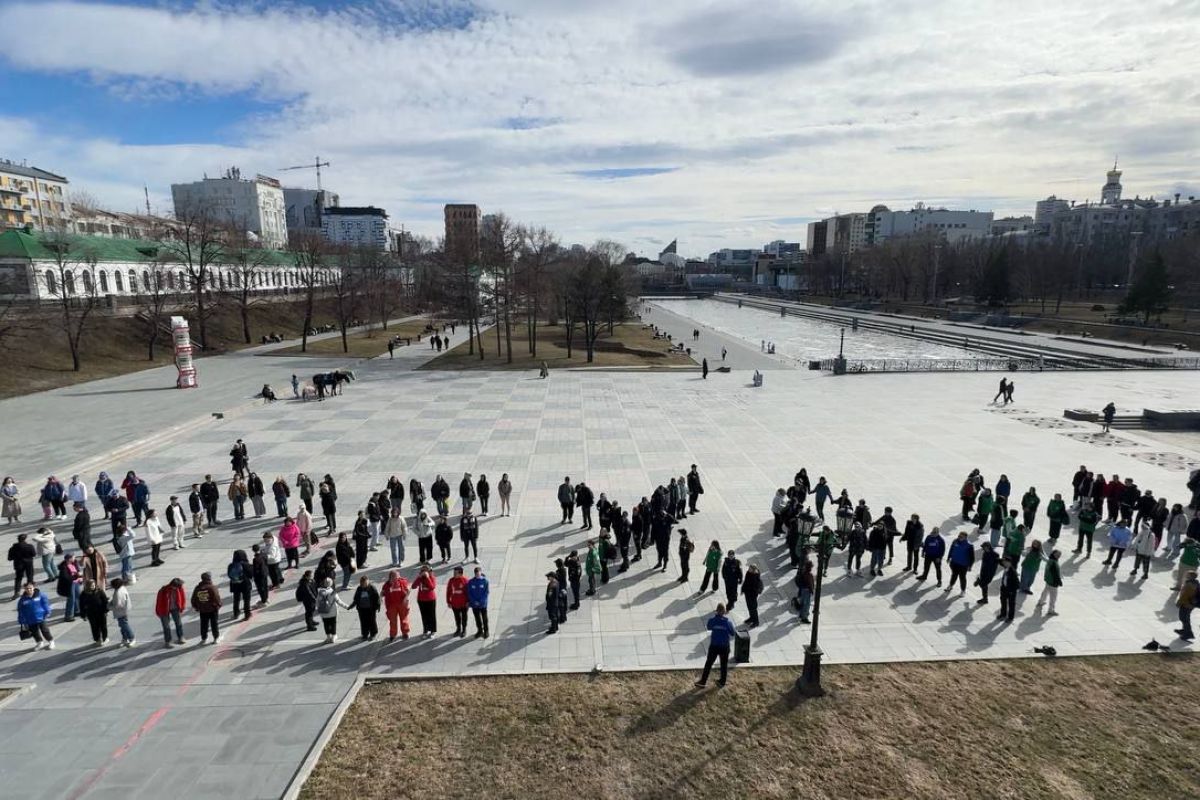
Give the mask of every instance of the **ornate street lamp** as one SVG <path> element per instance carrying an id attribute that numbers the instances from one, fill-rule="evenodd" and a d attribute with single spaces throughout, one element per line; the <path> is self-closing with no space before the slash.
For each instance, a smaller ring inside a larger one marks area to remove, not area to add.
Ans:
<path id="1" fill-rule="evenodd" d="M 823 527 L 818 539 L 817 554 L 818 558 L 812 621 L 812 629 L 810 643 L 805 649 L 805 654 L 801 676 L 797 681 L 797 689 L 805 696 L 821 696 L 825 693 L 821 683 L 821 662 L 823 653 L 818 644 L 820 608 L 824 575 L 834 549 L 844 549 L 848 541 L 848 534 L 853 524 L 853 513 L 842 507 L 837 514 L 838 529 L 836 533 L 827 526 Z"/>
<path id="2" fill-rule="evenodd" d="M 803 509 L 799 514 L 797 518 L 797 527 L 798 535 L 797 542 L 795 550 L 802 563 L 805 558 L 810 546 L 809 541 L 818 519 L 807 509 Z"/>

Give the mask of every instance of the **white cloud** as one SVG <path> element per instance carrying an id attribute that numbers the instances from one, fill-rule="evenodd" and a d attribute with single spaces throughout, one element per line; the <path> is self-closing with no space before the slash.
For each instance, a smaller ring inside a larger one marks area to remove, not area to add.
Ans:
<path id="1" fill-rule="evenodd" d="M 104 3 L 18 2 L 0 6 L 0 30 L 21 29 L 24 40 L 54 45 L 24 48 L 0 73 L 30 70 L 98 78 L 116 94 L 147 91 L 250 92 L 280 104 L 277 113 L 229 123 L 240 135 L 234 144 L 135 146 L 112 140 L 69 139 L 44 123 L 0 118 L 7 153 L 61 171 L 122 205 L 141 194 L 143 180 L 164 199 L 171 183 L 237 163 L 247 172 L 266 171 L 319 153 L 333 162 L 325 180 L 349 202 L 384 205 L 397 223 L 436 235 L 443 201 L 473 201 L 583 241 L 606 235 L 638 245 L 679 238 L 687 253 L 803 236 L 802 218 L 884 202 L 896 207 L 922 198 L 1019 214 L 1047 193 L 1094 198 L 1112 153 L 1121 151 L 1130 193 L 1161 193 L 1194 177 L 1200 109 L 1178 100 L 1193 89 L 1200 58 L 1191 38 L 1200 15 L 1194 4 L 1140 3 L 1137 13 L 1109 17 L 1085 0 L 997 5 L 921 2 L 837 4 L 774 0 L 738 5 L 681 1 L 588 3 L 547 0 L 485 0 L 467 22 L 465 0 L 392 0 L 403 20 L 353 9 L 327 13 L 273 5 L 174 11 Z M 620 168 L 678 168 L 675 172 L 623 180 L 587 180 L 576 172 Z"/>

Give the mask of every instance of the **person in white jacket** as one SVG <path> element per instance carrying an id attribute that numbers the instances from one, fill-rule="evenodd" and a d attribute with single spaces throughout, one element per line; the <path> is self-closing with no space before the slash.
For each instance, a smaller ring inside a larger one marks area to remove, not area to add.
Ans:
<path id="1" fill-rule="evenodd" d="M 333 579 L 325 578 L 322 586 L 318 589 L 317 596 L 316 609 L 321 618 L 326 637 L 326 643 L 332 643 L 337 641 L 337 623 L 338 607 L 349 609 L 348 605 L 339 597 L 333 586 Z"/>
<path id="2" fill-rule="evenodd" d="M 393 567 L 400 567 L 404 562 L 406 538 L 408 532 L 407 524 L 399 507 L 394 507 L 387 523 L 385 533 L 390 549 Z"/>
<path id="3" fill-rule="evenodd" d="M 282 571 L 279 565 L 284 556 L 282 547 L 272 532 L 268 531 L 262 535 L 261 549 L 267 563 L 269 577 L 273 588 L 277 588 L 282 585 L 284 581 Z"/>
<path id="4" fill-rule="evenodd" d="M 436 526 L 425 511 L 421 509 L 414 524 L 418 542 L 418 563 L 427 563 L 433 560 L 433 547 L 435 530 Z"/>
<path id="5" fill-rule="evenodd" d="M 151 546 L 151 559 L 150 566 L 158 566 L 164 563 L 160 557 L 163 535 L 160 519 L 154 509 L 147 510 L 144 523 L 146 536 Z"/>
<path id="6" fill-rule="evenodd" d="M 118 554 L 121 560 L 122 578 L 125 584 L 132 585 L 136 583 L 136 577 L 134 565 L 135 550 L 134 541 L 135 537 L 133 532 L 122 524 L 117 538 Z"/>
<path id="7" fill-rule="evenodd" d="M 72 479 L 67 488 L 67 498 L 73 503 L 78 503 L 85 506 L 88 496 L 88 491 L 86 485 L 81 482 L 78 474 L 72 476 Z"/>
<path id="8" fill-rule="evenodd" d="M 1132 576 L 1136 575 L 1139 569 L 1142 569 L 1144 579 L 1148 578 L 1148 573 L 1152 557 L 1156 549 L 1155 537 L 1148 522 L 1142 521 L 1137 533 L 1132 541 L 1131 546 L 1135 554 L 1135 561 L 1133 569 L 1130 574 Z"/>
<path id="9" fill-rule="evenodd" d="M 186 548 L 184 541 L 184 528 L 187 518 L 177 496 L 172 495 L 166 511 L 166 518 L 172 538 L 175 550 Z"/>
<path id="10" fill-rule="evenodd" d="M 129 614 L 132 609 L 132 604 L 130 595 L 124 580 L 118 578 L 113 580 L 110 584 L 113 590 L 110 606 L 113 615 L 116 620 L 122 636 L 122 645 L 128 648 L 135 646 L 136 642 L 134 632 L 128 620 Z"/>
<path id="11" fill-rule="evenodd" d="M 59 574 L 55 563 L 56 547 L 56 536 L 49 527 L 40 527 L 32 538 L 37 548 L 37 553 L 41 558 L 43 568 L 48 580 L 55 580 Z M 32 573 L 29 578 L 32 580 Z"/>
<path id="12" fill-rule="evenodd" d="M 1183 508 L 1182 504 L 1177 503 L 1173 505 L 1166 526 L 1166 541 L 1163 552 L 1169 557 L 1173 557 L 1181 550 L 1183 538 L 1189 523 L 1189 519 Z"/>
<path id="13" fill-rule="evenodd" d="M 781 486 L 772 498 L 771 507 L 771 511 L 774 517 L 773 536 L 781 536 L 783 529 L 783 511 L 787 504 L 788 499 L 785 491 Z"/>
<path id="14" fill-rule="evenodd" d="M 313 519 L 312 515 L 308 510 L 305 504 L 301 503 L 295 515 L 295 523 L 300 532 L 304 548 L 302 556 L 307 557 L 311 551 L 311 535 Z"/>

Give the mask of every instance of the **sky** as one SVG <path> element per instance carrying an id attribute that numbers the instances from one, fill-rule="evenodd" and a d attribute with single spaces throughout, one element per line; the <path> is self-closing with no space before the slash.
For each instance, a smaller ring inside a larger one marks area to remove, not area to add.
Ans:
<path id="1" fill-rule="evenodd" d="M 1200 195 L 1200 0 L 1010 2 L 915 0 L 758 0 L 737 3 L 708 0 L 401 0 L 279 2 L 187 1 L 67 2 L 0 0 L 0 157 L 51 169 L 116 211 L 144 208 L 143 185 L 156 212 L 170 212 L 170 184 L 217 175 L 230 166 L 311 187 L 313 173 L 279 169 L 323 158 L 322 185 L 339 193 L 342 203 L 387 208 L 392 225 L 437 238 L 446 202 L 473 202 L 524 223 L 548 227 L 567 243 L 609 238 L 650 256 L 677 238 L 681 255 L 702 256 L 721 247 L 755 247 L 776 239 L 804 242 L 806 222 L 832 213 L 931 204 L 1023 215 L 1048 194 L 1079 201 L 1097 199 L 1107 169 L 1119 158 L 1126 196 Z"/>

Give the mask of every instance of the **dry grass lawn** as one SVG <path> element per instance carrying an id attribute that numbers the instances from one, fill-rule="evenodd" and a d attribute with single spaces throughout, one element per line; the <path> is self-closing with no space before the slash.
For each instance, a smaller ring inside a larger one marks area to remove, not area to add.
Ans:
<path id="1" fill-rule="evenodd" d="M 694 672 L 611 673 L 599 675 L 527 676 L 384 683 L 364 687 L 302 790 L 302 798 L 346 797 L 391 799 L 396 797 L 533 799 L 702 798 L 1016 798 L 1032 800 L 1098 798 L 1186 798 L 1200 792 L 1197 658 L 1176 655 L 845 666 L 826 668 L 827 698 L 803 701 L 793 689 L 797 669 L 735 669 L 726 689 L 693 690 Z"/>
<path id="2" fill-rule="evenodd" d="M 422 320 L 390 325 L 387 331 L 374 328 L 368 331 L 347 335 L 348 352 L 344 350 L 341 335 L 330 338 L 308 343 L 307 351 L 302 351 L 299 345 L 272 351 L 270 355 L 303 356 L 318 357 L 341 356 L 352 358 L 372 358 L 387 352 L 387 344 L 391 336 L 412 337 L 414 347 L 420 346 L 416 341 L 417 334 L 422 334 L 423 342 L 426 322 Z"/>
<path id="3" fill-rule="evenodd" d="M 498 370 L 502 369 L 523 370 L 538 369 L 544 360 L 551 370 L 574 367 L 636 367 L 665 368 L 696 365 L 686 354 L 668 352 L 670 344 L 665 340 L 654 340 L 652 331 L 636 322 L 615 325 L 612 335 L 602 330 L 596 344 L 594 361 L 588 364 L 582 334 L 578 329 L 573 340 L 572 356 L 568 359 L 565 329 L 561 326 L 540 325 L 537 329 L 537 357 L 529 355 L 524 326 L 513 326 L 513 364 L 506 361 L 506 352 L 497 357 L 495 328 L 483 331 L 484 358 L 469 353 L 468 343 L 464 342 L 426 364 L 423 368 L 435 370 Z"/>

